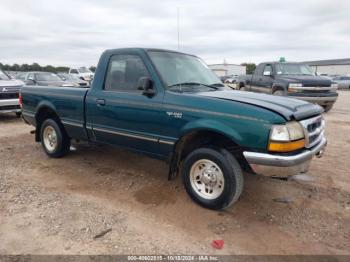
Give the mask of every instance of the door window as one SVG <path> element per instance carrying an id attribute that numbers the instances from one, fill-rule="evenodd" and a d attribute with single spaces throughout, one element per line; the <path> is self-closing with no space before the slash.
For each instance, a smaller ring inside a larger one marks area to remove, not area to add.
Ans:
<path id="1" fill-rule="evenodd" d="M 105 82 L 105 90 L 119 91 L 126 92 L 143 92 L 137 89 L 137 83 L 141 77 L 149 77 L 149 74 L 142 60 L 139 56 L 135 55 L 115 55 L 111 57 L 108 69 Z"/>
<path id="2" fill-rule="evenodd" d="M 35 80 L 34 73 L 29 73 L 27 79 L 30 79 Z"/>
<path id="3" fill-rule="evenodd" d="M 263 75 L 265 75 L 265 72 L 270 72 L 271 75 L 272 73 L 272 66 L 270 65 L 266 65 L 264 68 Z"/>

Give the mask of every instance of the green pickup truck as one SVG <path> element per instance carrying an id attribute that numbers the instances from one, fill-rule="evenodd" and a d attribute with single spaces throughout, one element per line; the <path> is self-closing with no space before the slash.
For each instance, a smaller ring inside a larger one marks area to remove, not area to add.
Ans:
<path id="1" fill-rule="evenodd" d="M 50 157 L 61 157 L 69 153 L 71 140 L 81 140 L 114 145 L 152 156 L 167 161 L 169 165 L 168 178 L 172 179 L 181 174 L 185 188 L 192 199 L 202 206 L 212 209 L 224 209 L 237 201 L 243 189 L 243 171 L 268 176 L 286 177 L 307 171 L 313 156 L 321 156 L 326 145 L 324 134 L 325 121 L 322 116 L 323 109 L 319 106 L 303 101 L 284 97 L 246 92 L 226 90 L 219 80 L 201 59 L 196 56 L 168 50 L 129 48 L 125 49 L 106 50 L 101 56 L 91 88 L 26 86 L 22 88 L 20 98 L 24 120 L 36 127 L 35 140 L 42 143 L 43 148 Z"/>

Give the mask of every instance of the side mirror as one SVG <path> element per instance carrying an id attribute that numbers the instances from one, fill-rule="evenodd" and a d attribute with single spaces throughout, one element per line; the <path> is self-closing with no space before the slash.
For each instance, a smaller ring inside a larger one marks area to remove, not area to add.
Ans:
<path id="1" fill-rule="evenodd" d="M 269 71 L 264 71 L 263 74 L 265 76 L 271 76 L 271 72 Z"/>
<path id="2" fill-rule="evenodd" d="M 143 93 L 141 94 L 151 97 L 155 95 L 155 91 L 153 87 L 153 80 L 148 77 L 141 77 L 138 81 L 137 85 L 137 89 L 139 90 L 143 90 Z"/>

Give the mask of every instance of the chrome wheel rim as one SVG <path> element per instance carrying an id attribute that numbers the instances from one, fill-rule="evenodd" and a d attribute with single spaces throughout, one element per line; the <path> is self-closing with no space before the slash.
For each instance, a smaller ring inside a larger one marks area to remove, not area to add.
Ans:
<path id="1" fill-rule="evenodd" d="M 43 138 L 45 147 L 49 152 L 53 152 L 56 150 L 57 146 L 57 134 L 55 130 L 52 126 L 46 126 L 43 132 Z"/>
<path id="2" fill-rule="evenodd" d="M 222 193 L 224 189 L 224 184 L 225 182 L 224 175 L 221 169 L 217 164 L 210 160 L 206 159 L 202 159 L 195 162 L 192 166 L 190 172 L 190 180 L 192 188 L 196 194 L 205 199 L 210 200 L 218 198 Z"/>

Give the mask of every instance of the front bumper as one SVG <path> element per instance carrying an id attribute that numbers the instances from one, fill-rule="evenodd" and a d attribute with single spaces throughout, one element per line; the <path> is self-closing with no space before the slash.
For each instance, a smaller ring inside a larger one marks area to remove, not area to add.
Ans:
<path id="1" fill-rule="evenodd" d="M 0 99 L 0 113 L 6 113 L 19 112 L 21 111 L 19 103 L 19 99 L 18 98 L 16 99 Z"/>
<path id="2" fill-rule="evenodd" d="M 257 174 L 273 177 L 286 177 L 298 174 L 307 172 L 309 168 L 310 163 L 313 156 L 321 157 L 324 151 L 327 144 L 327 140 L 323 137 L 321 141 L 311 149 L 304 150 L 304 151 L 295 155 L 278 155 L 263 153 L 252 152 L 244 151 L 243 154 L 253 171 Z"/>
<path id="3" fill-rule="evenodd" d="M 294 93 L 290 93 L 287 95 L 291 98 L 299 99 L 305 101 L 318 104 L 322 106 L 333 104 L 335 103 L 338 97 L 338 93 L 332 93 L 328 95 L 312 94 L 305 94 L 299 93 L 301 94 Z"/>

